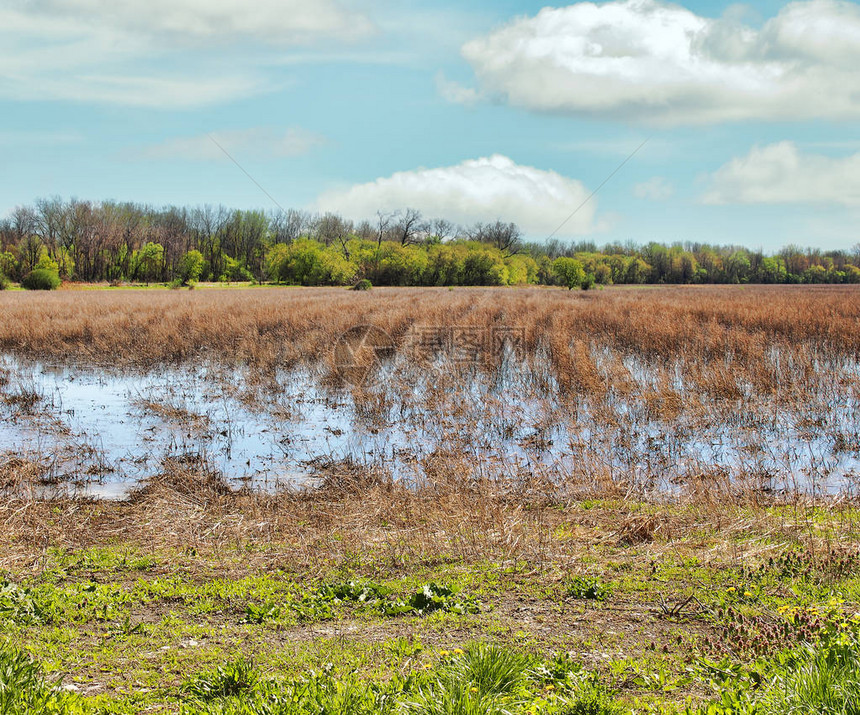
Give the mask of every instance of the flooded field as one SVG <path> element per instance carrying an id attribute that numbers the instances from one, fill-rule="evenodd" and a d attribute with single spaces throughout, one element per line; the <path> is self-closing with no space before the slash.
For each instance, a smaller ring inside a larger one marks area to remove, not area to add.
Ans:
<path id="1" fill-rule="evenodd" d="M 442 344 L 419 353 L 410 336 L 371 369 L 362 385 L 347 384 L 327 360 L 270 371 L 213 361 L 141 369 L 52 364 L 5 355 L 0 358 L 0 442 L 4 458 L 26 461 L 36 478 L 27 488 L 43 494 L 70 494 L 122 498 L 170 461 L 220 474 L 230 485 L 271 491 L 315 483 L 337 469 L 361 470 L 419 486 L 441 480 L 490 478 L 508 486 L 539 483 L 578 493 L 607 488 L 625 494 L 664 496 L 703 489 L 748 489 L 773 492 L 853 493 L 860 471 L 860 368 L 856 359 L 824 354 L 814 348 L 771 347 L 757 369 L 773 376 L 767 390 L 721 361 L 705 369 L 681 356 L 667 363 L 593 343 L 579 353 L 578 385 L 564 385 L 547 348 L 525 357 L 510 351 L 496 361 L 455 359 Z"/>

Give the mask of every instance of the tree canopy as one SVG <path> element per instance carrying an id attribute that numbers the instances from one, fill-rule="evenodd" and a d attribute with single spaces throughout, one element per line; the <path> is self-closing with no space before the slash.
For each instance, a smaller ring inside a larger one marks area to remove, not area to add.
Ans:
<path id="1" fill-rule="evenodd" d="M 53 198 L 16 208 L 0 222 L 0 276 L 19 281 L 35 270 L 51 270 L 65 280 L 193 283 L 197 281 L 267 281 L 303 285 L 351 285 L 366 278 L 375 285 L 408 286 L 548 284 L 571 288 L 613 284 L 674 283 L 860 283 L 860 243 L 849 251 L 829 251 L 789 246 L 771 255 L 741 247 L 686 243 L 610 244 L 600 247 L 590 241 L 565 244 L 555 240 L 544 243 L 526 243 L 518 225 L 501 220 L 461 227 L 443 218 L 427 219 L 414 209 L 378 214 L 374 220 L 355 223 L 331 212 L 320 216 L 296 210 L 269 212 L 232 210 L 218 206 L 156 208 L 135 203 L 93 202 Z"/>

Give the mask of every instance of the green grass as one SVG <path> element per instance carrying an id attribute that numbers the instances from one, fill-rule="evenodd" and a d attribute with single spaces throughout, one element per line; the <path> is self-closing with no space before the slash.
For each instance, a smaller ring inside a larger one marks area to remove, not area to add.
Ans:
<path id="1" fill-rule="evenodd" d="M 599 578 L 594 577 L 576 576 L 572 576 L 567 581 L 565 585 L 566 595 L 571 598 L 583 600 L 605 601 L 612 592 L 611 586 L 602 582 Z"/>
<path id="2" fill-rule="evenodd" d="M 597 502 L 586 509 L 574 505 L 550 532 L 552 559 L 499 561 L 420 552 L 394 561 L 372 547 L 309 566 L 283 559 L 284 543 L 222 543 L 216 548 L 150 550 L 140 544 L 104 540 L 91 547 L 40 550 L 0 578 L 0 643 L 7 682 L 8 712 L 177 713 L 322 713 L 326 712 L 467 713 L 699 713 L 749 715 L 768 712 L 853 712 L 858 669 L 856 651 L 860 586 L 856 538 L 819 513 L 809 534 L 799 538 L 794 526 L 783 536 L 770 525 L 723 534 L 702 524 L 677 540 L 629 545 L 606 542 L 615 520 L 592 520 L 619 507 Z M 57 702 L 54 712 L 29 702 Z M 820 532 L 831 533 L 826 541 L 812 542 Z"/>
<path id="3" fill-rule="evenodd" d="M 69 714 L 82 712 L 82 704 L 45 678 L 40 667 L 25 654 L 15 649 L 0 649 L 0 715 L 41 714 Z"/>

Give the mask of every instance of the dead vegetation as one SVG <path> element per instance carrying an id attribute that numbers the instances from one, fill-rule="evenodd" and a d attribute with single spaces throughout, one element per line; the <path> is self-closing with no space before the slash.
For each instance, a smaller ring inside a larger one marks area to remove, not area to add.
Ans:
<path id="1" fill-rule="evenodd" d="M 697 287 L 652 289 L 611 289 L 592 295 L 545 289 L 384 289 L 362 294 L 333 289 L 232 291 L 228 290 L 135 292 L 79 291 L 33 297 L 15 292 L 1 295 L 0 351 L 64 362 L 74 359 L 89 364 L 149 366 L 212 357 L 231 363 L 240 361 L 268 367 L 294 364 L 328 355 L 342 333 L 358 324 L 376 325 L 401 342 L 412 326 L 474 326 L 513 325 L 526 327 L 527 353 L 548 348 L 563 379 L 582 389 L 600 389 L 586 347 L 594 343 L 649 359 L 671 360 L 680 355 L 725 362 L 727 372 L 715 378 L 714 389 L 739 369 L 755 378 L 760 387 L 778 388 L 775 374 L 759 369 L 772 345 L 799 346 L 811 342 L 842 355 L 856 356 L 860 348 L 860 292 L 855 286 L 827 287 Z"/>
<path id="2" fill-rule="evenodd" d="M 185 551 L 218 560 L 227 551 L 241 554 L 248 570 L 266 565 L 312 575 L 354 567 L 394 574 L 444 562 L 474 564 L 488 561 L 539 569 L 547 564 L 576 566 L 583 552 L 603 543 L 615 548 L 633 548 L 631 555 L 652 554 L 656 559 L 664 548 L 695 548 L 701 538 L 726 544 L 722 558 L 734 552 L 733 540 L 750 532 L 805 544 L 832 543 L 856 533 L 856 504 L 848 498 L 823 502 L 799 495 L 763 499 L 758 495 L 728 498 L 718 493 L 698 494 L 678 503 L 647 504 L 622 497 L 616 488 L 580 490 L 576 499 L 561 498 L 557 485 L 510 485 L 448 479 L 416 489 L 348 464 L 327 465 L 320 473 L 317 488 L 271 494 L 232 488 L 206 465 L 192 460 L 164 463 L 162 472 L 146 482 L 126 501 L 34 498 L 32 490 L 19 489 L 0 503 L 0 535 L 4 556 L 1 567 L 18 571 L 38 567 L 40 556 L 48 547 L 77 550 L 119 543 L 148 552 L 163 550 Z M 39 466 L 25 460 L 7 459 L 0 470 L 4 484 L 24 485 L 40 478 Z M 815 525 L 826 512 L 828 525 L 840 524 L 839 533 L 819 533 Z"/>

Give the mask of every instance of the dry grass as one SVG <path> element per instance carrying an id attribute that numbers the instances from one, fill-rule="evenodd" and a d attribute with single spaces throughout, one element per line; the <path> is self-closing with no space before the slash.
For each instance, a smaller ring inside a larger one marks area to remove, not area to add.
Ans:
<path id="1" fill-rule="evenodd" d="M 578 501 L 553 498 L 554 486 L 532 484 L 530 489 L 502 490 L 496 481 L 483 484 L 449 481 L 415 489 L 347 464 L 330 465 L 319 488 L 271 495 L 231 488 L 200 464 L 167 462 L 163 472 L 138 489 L 129 500 L 119 502 L 71 499 L 38 500 L 24 489 L 0 503 L 0 540 L 4 545 L 2 568 L 37 568 L 40 554 L 49 547 L 76 550 L 119 543 L 149 551 L 176 549 L 216 558 L 226 548 L 246 554 L 248 570 L 259 562 L 312 575 L 343 567 L 378 568 L 391 573 L 447 562 L 469 564 L 493 561 L 532 568 L 568 562 L 560 534 L 602 533 L 604 542 L 618 546 L 646 546 L 657 552 L 668 544 L 696 544 L 703 533 L 731 547 L 732 540 L 752 529 L 775 539 L 827 541 L 856 533 L 856 503 L 852 500 L 815 501 L 805 497 L 720 499 L 691 497 L 683 503 L 648 505 L 618 496 L 618 490 L 596 489 L 584 510 Z M 39 466 L 25 460 L 6 460 L 0 474 L 19 485 L 38 478 Z M 581 553 L 582 541 L 573 537 L 569 544 Z M 817 523 L 827 523 L 831 532 L 819 532 Z M 839 523 L 839 535 L 831 531 Z"/>
<path id="2" fill-rule="evenodd" d="M 266 365 L 313 361 L 328 354 L 340 334 L 357 324 L 375 324 L 402 341 L 412 325 L 447 326 L 513 325 L 526 327 L 529 353 L 543 346 L 549 349 L 564 379 L 584 388 L 597 387 L 593 368 L 583 347 L 594 342 L 647 358 L 670 359 L 680 355 L 748 364 L 751 372 L 773 344 L 793 346 L 811 341 L 843 355 L 856 356 L 860 350 L 860 291 L 855 287 L 718 287 L 612 289 L 592 294 L 543 289 L 380 289 L 361 294 L 334 289 L 232 291 L 228 290 L 135 292 L 79 291 L 37 295 L 10 292 L 0 295 L 0 350 L 63 362 L 73 359 L 89 363 L 148 366 L 208 357 Z M 763 385 L 773 382 L 773 375 L 763 371 L 756 380 Z"/>

